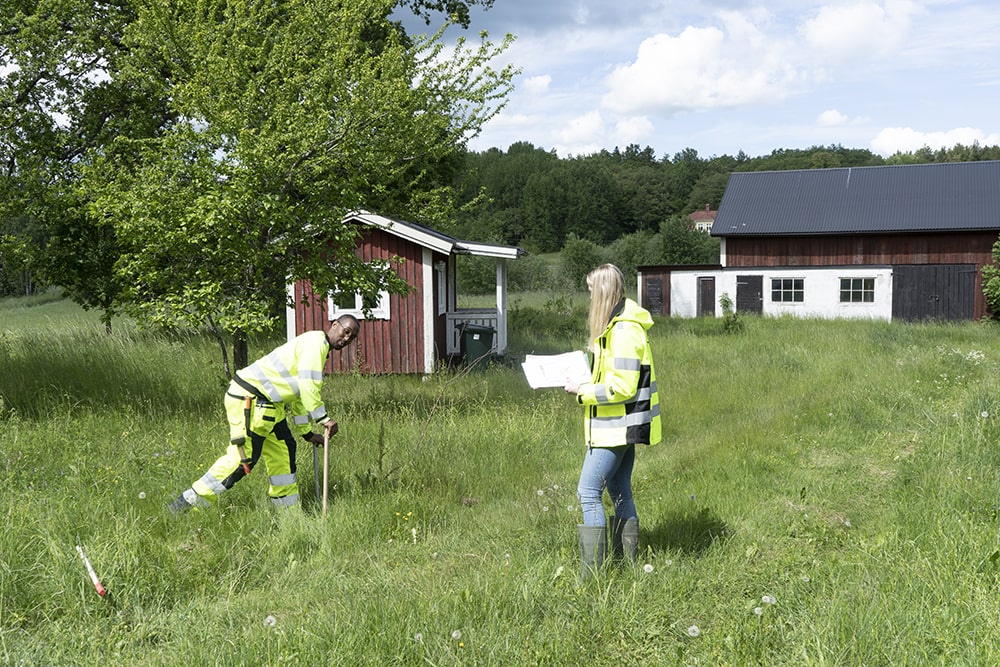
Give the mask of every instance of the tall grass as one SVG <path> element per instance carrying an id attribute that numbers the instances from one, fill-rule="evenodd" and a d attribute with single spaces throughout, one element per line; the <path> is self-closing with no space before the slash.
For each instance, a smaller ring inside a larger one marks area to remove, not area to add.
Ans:
<path id="1" fill-rule="evenodd" d="M 173 517 L 164 506 L 220 453 L 226 438 L 218 348 L 199 336 L 138 332 L 123 322 L 109 339 L 96 319 L 63 302 L 0 302 L 0 476 L 7 528 L 0 538 L 0 662 L 25 665 L 84 664 L 508 665 L 513 664 L 815 665 L 999 664 L 998 517 L 1000 407 L 996 389 L 1000 348 L 994 326 L 748 319 L 742 333 L 728 336 L 718 320 L 659 320 L 652 333 L 666 429 L 664 443 L 640 451 L 634 480 L 642 526 L 639 566 L 608 570 L 585 585 L 577 581 L 575 485 L 583 455 L 580 410 L 559 390 L 530 391 L 514 364 L 422 377 L 338 376 L 325 382 L 325 400 L 342 426 L 332 445 L 330 513 L 320 517 L 313 493 L 312 452 L 302 445 L 298 457 L 303 511 L 275 512 L 267 502 L 264 475 L 253 474 L 228 493 L 214 510 Z M 576 306 L 561 314 L 555 297 L 514 309 L 512 340 L 517 352 L 578 348 L 584 325 Z M 75 549 L 81 543 L 110 594 L 97 596 Z"/>

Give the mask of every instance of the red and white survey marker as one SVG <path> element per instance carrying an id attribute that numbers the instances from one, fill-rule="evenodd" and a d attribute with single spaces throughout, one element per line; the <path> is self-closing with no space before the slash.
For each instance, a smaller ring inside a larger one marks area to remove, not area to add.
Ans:
<path id="1" fill-rule="evenodd" d="M 77 545 L 76 548 L 85 565 L 91 580 L 98 594 L 103 597 L 106 593 L 106 590 L 101 583 L 95 571 L 80 545 Z"/>

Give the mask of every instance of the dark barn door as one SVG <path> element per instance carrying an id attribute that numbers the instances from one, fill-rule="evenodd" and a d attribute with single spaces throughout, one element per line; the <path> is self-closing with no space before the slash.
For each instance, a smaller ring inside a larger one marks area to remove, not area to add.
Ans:
<path id="1" fill-rule="evenodd" d="M 645 287 L 643 295 L 644 302 L 643 306 L 652 314 L 660 315 L 664 314 L 663 303 L 663 279 L 659 277 L 650 277 L 645 280 Z"/>
<path id="2" fill-rule="evenodd" d="M 763 311 L 762 275 L 737 275 L 736 308 L 737 312 L 761 314 Z"/>
<path id="3" fill-rule="evenodd" d="M 698 294 L 697 296 L 698 302 L 697 306 L 698 316 L 714 316 L 715 312 L 715 279 L 712 277 L 702 277 L 698 279 Z"/>
<path id="4" fill-rule="evenodd" d="M 971 320 L 974 316 L 975 266 L 971 264 L 953 265 L 893 265 L 892 318 L 909 321 L 930 319 L 947 320 Z"/>

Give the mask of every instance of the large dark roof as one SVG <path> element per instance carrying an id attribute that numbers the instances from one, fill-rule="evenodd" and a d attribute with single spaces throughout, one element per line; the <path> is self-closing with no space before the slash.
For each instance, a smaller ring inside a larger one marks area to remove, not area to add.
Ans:
<path id="1" fill-rule="evenodd" d="M 805 235 L 1000 230 L 1000 161 L 973 162 L 758 172 L 735 172 L 731 174 L 711 233 L 716 236 L 761 235 Z"/>

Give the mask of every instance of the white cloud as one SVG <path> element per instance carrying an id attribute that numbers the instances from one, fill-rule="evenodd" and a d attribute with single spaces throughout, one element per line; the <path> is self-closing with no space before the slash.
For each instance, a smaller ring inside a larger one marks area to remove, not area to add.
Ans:
<path id="1" fill-rule="evenodd" d="M 818 117 L 817 120 L 818 125 L 825 127 L 835 127 L 845 125 L 848 121 L 848 117 L 839 111 L 834 109 L 824 110 Z"/>
<path id="2" fill-rule="evenodd" d="M 701 110 L 750 104 L 783 97 L 787 83 L 795 78 L 794 70 L 781 54 L 782 47 L 777 43 L 769 43 L 749 21 L 735 14 L 726 14 L 727 32 L 715 27 L 702 28 L 687 27 L 676 37 L 661 33 L 643 40 L 632 63 L 618 66 L 607 78 L 608 91 L 601 100 L 604 107 L 622 113 L 638 112 L 668 114 L 684 110 Z"/>
<path id="3" fill-rule="evenodd" d="M 616 146 L 623 147 L 633 144 L 640 144 L 653 134 L 654 128 L 653 124 L 644 116 L 634 116 L 619 120 L 615 125 L 612 138 Z"/>
<path id="4" fill-rule="evenodd" d="M 561 143 L 570 145 L 591 143 L 603 136 L 604 128 L 604 121 L 599 111 L 592 111 L 580 116 L 570 119 L 563 129 L 557 130 L 553 133 L 556 139 Z"/>
<path id="5" fill-rule="evenodd" d="M 913 152 L 925 146 L 935 150 L 941 148 L 950 148 L 958 144 L 969 146 L 976 142 L 982 145 L 1000 145 L 1000 134 L 988 134 L 981 129 L 965 127 L 935 132 L 922 132 L 909 128 L 896 127 L 883 129 L 870 143 L 872 150 L 877 153 L 886 156 L 899 152 Z"/>
<path id="6" fill-rule="evenodd" d="M 829 57 L 842 61 L 869 58 L 873 53 L 884 54 L 894 52 L 903 41 L 909 29 L 912 16 L 918 10 L 912 1 L 906 0 L 886 0 L 882 4 L 868 0 L 861 0 L 847 4 L 831 5 L 824 6 L 815 17 L 805 21 L 798 30 L 809 46 L 820 51 Z"/>
<path id="7" fill-rule="evenodd" d="M 539 75 L 537 76 L 529 77 L 524 81 L 523 90 L 526 94 L 534 96 L 547 92 L 553 78 L 549 75 Z"/>

